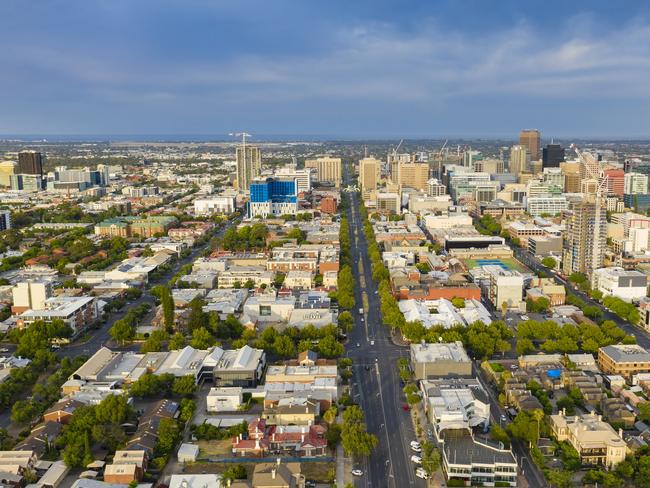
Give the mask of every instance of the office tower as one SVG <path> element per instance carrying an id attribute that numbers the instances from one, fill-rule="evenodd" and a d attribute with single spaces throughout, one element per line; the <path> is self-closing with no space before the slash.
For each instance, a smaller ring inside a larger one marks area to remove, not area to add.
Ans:
<path id="1" fill-rule="evenodd" d="M 551 187 L 557 188 L 560 193 L 564 192 L 565 184 L 565 176 L 559 167 L 549 167 L 543 169 L 543 179 L 544 183 Z"/>
<path id="2" fill-rule="evenodd" d="M 424 190 L 427 188 L 427 184 L 429 177 L 429 167 L 428 163 L 417 163 L 398 163 L 399 166 L 397 184 L 404 188 L 411 188 L 419 190 Z"/>
<path id="3" fill-rule="evenodd" d="M 463 152 L 463 160 L 462 165 L 466 167 L 470 168 L 470 170 L 475 171 L 474 167 L 477 162 L 483 160 L 483 156 L 480 151 L 472 150 L 468 150 Z"/>
<path id="4" fill-rule="evenodd" d="M 297 169 L 289 167 L 282 167 L 268 173 L 271 176 L 283 179 L 296 179 L 297 183 L 297 194 L 309 192 L 311 190 L 312 172 L 314 170 L 308 168 L 302 169 Z M 262 177 L 267 177 L 267 172 L 265 171 Z"/>
<path id="5" fill-rule="evenodd" d="M 359 183 L 363 191 L 376 190 L 380 179 L 380 161 L 372 157 L 367 157 L 359 160 Z"/>
<path id="6" fill-rule="evenodd" d="M 624 177 L 624 194 L 644 194 L 648 193 L 648 176 L 644 174 L 632 172 L 633 173 L 626 173 Z"/>
<path id="7" fill-rule="evenodd" d="M 309 159 L 305 160 L 305 168 L 310 168 L 315 170 L 315 180 L 321 183 L 327 182 L 332 183 L 338 188 L 340 187 L 341 181 L 341 158 L 324 157 L 320 157 L 315 159 Z"/>
<path id="8" fill-rule="evenodd" d="M 32 151 L 19 151 L 18 170 L 18 174 L 43 175 L 43 171 L 42 156 L 40 152 Z"/>
<path id="9" fill-rule="evenodd" d="M 105 186 L 109 185 L 110 181 L 110 174 L 109 165 L 99 164 L 97 166 L 97 170 L 100 174 L 100 184 L 101 186 Z"/>
<path id="10" fill-rule="evenodd" d="M 11 176 L 16 173 L 17 165 L 16 161 L 4 161 L 0 163 L 0 186 L 6 187 L 10 187 L 11 183 Z"/>
<path id="11" fill-rule="evenodd" d="M 9 210 L 0 210 L 0 231 L 3 231 L 11 229 L 11 214 Z"/>
<path id="12" fill-rule="evenodd" d="M 398 184 L 399 180 L 399 172 L 400 164 L 414 162 L 410 154 L 408 153 L 388 153 L 388 165 L 390 173 L 390 179 L 392 183 Z"/>
<path id="13" fill-rule="evenodd" d="M 287 214 L 291 215 L 295 215 L 298 209 L 297 202 L 297 190 L 298 186 L 296 178 L 289 178 L 272 177 L 268 178 L 258 178 L 252 181 L 250 185 L 249 218 L 260 216 L 265 218 L 270 215 L 278 216 Z"/>
<path id="14" fill-rule="evenodd" d="M 575 162 L 564 162 L 560 163 L 560 168 L 565 177 L 565 186 L 564 191 L 567 193 L 579 193 L 581 190 L 581 186 L 580 163 L 573 161 Z"/>
<path id="15" fill-rule="evenodd" d="M 540 132 L 535 129 L 525 129 L 520 132 L 519 141 L 519 145 L 526 147 L 530 156 L 530 160 L 536 161 L 540 159 Z"/>
<path id="16" fill-rule="evenodd" d="M 427 194 L 430 196 L 439 196 L 446 195 L 447 191 L 446 190 L 446 186 L 437 179 L 432 177 L 427 183 Z"/>
<path id="17" fill-rule="evenodd" d="M 518 175 L 527 171 L 528 166 L 529 156 L 526 147 L 522 145 L 515 145 L 511 147 L 510 154 L 509 171 L 513 174 Z"/>
<path id="18" fill-rule="evenodd" d="M 504 173 L 504 162 L 500 159 L 483 159 L 474 161 L 473 166 L 473 170 L 476 172 L 484 172 L 492 174 L 500 174 Z"/>
<path id="19" fill-rule="evenodd" d="M 564 274 L 569 275 L 574 272 L 583 273 L 590 277 L 595 269 L 601 268 L 603 264 L 604 253 L 606 246 L 607 228 L 606 213 L 604 209 L 597 213 L 597 206 L 601 202 L 590 202 L 584 201 L 575 203 L 570 206 L 570 213 L 567 224 L 566 237 L 564 241 L 563 258 L 562 266 Z M 596 217 L 599 213 L 600 225 L 596 225 Z M 596 228 L 599 227 L 600 231 L 596 236 Z"/>
<path id="20" fill-rule="evenodd" d="M 561 162 L 565 161 L 565 149 L 561 145 L 557 144 L 549 144 L 542 150 L 542 158 L 543 168 L 551 167 L 555 168 L 559 167 Z"/>
<path id="21" fill-rule="evenodd" d="M 607 176 L 607 193 L 623 197 L 624 193 L 624 184 L 625 174 L 622 169 L 612 168 L 608 168 L 603 171 L 603 174 Z"/>
<path id="22" fill-rule="evenodd" d="M 249 190 L 252 180 L 260 175 L 261 169 L 261 153 L 258 147 L 246 144 L 238 145 L 236 151 L 237 171 L 237 183 L 239 191 L 245 191 Z"/>

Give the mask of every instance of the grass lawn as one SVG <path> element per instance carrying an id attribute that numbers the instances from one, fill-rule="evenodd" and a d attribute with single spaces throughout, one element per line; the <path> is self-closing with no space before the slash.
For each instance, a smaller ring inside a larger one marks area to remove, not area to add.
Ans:
<path id="1" fill-rule="evenodd" d="M 211 457 L 216 456 L 232 456 L 232 439 L 227 439 L 225 440 L 218 440 L 206 441 L 204 440 L 198 441 L 199 449 L 199 457 L 207 456 Z"/>
<path id="2" fill-rule="evenodd" d="M 335 463 L 331 462 L 306 462 L 301 464 L 301 469 L 302 473 L 307 479 L 314 480 L 318 482 L 330 483 L 336 475 Z M 185 465 L 183 472 L 193 474 L 221 474 L 228 468 L 237 464 L 230 463 L 208 462 L 198 462 Z M 248 475 L 248 479 L 251 479 L 256 463 L 238 463 L 242 465 L 246 468 Z M 272 459 L 268 462 L 274 462 Z"/>
<path id="3" fill-rule="evenodd" d="M 308 479 L 324 482 L 331 482 L 334 477 L 335 477 L 336 473 L 335 463 L 331 462 L 306 462 L 301 464 L 301 470 L 303 475 Z"/>

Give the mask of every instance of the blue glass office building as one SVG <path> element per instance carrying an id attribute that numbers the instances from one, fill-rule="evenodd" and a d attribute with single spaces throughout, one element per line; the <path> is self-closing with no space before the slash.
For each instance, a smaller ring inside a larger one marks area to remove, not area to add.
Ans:
<path id="1" fill-rule="evenodd" d="M 297 182 L 295 178 L 291 179 L 268 178 L 264 180 L 254 180 L 250 185 L 249 217 L 253 217 L 259 215 L 263 216 L 272 215 L 295 214 L 297 210 Z"/>

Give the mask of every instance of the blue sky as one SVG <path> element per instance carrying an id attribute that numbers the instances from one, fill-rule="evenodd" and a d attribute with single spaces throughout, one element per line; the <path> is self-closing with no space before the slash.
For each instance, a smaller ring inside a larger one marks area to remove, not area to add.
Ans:
<path id="1" fill-rule="evenodd" d="M 521 127 L 537 127 L 548 137 L 650 137 L 650 2 L 499 0 L 396 1 L 380 0 L 260 0 L 50 0 L 46 1 L 2 0 L 0 10 L 0 134 L 211 134 L 222 139 L 228 132 L 246 130 L 254 134 L 314 134 L 356 137 L 513 137 Z"/>

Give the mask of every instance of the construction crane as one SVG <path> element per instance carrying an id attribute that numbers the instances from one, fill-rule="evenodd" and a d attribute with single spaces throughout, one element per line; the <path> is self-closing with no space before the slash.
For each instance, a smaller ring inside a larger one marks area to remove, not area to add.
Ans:
<path id="1" fill-rule="evenodd" d="M 244 149 L 244 153 L 245 155 L 245 151 L 246 139 L 247 137 L 251 137 L 251 134 L 250 134 L 246 132 L 235 132 L 233 133 L 229 133 L 230 136 L 235 137 L 241 137 L 242 139 L 242 146 Z"/>
<path id="2" fill-rule="evenodd" d="M 581 180 L 588 179 L 596 181 L 595 206 L 595 211 L 594 234 L 595 238 L 594 245 L 594 251 L 591 256 L 592 260 L 591 269 L 595 271 L 601 264 L 598 258 L 602 250 L 598 249 L 601 233 L 601 221 L 603 209 L 606 209 L 605 196 L 607 195 L 608 183 L 608 175 L 602 171 L 600 163 L 594 155 L 590 153 L 581 151 L 575 144 L 571 144 L 570 148 L 574 150 L 580 162 L 580 172 Z"/>
<path id="3" fill-rule="evenodd" d="M 448 143 L 448 139 L 447 141 L 446 139 L 444 143 L 438 152 L 437 156 L 438 162 L 437 178 L 440 180 L 442 179 L 441 170 L 442 165 L 443 153 Z"/>

